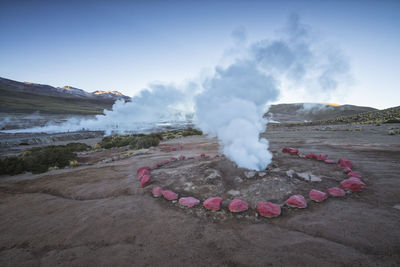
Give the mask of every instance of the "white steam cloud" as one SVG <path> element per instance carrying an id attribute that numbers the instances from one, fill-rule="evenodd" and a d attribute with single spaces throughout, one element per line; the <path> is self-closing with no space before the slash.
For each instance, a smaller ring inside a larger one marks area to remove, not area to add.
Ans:
<path id="1" fill-rule="evenodd" d="M 267 122 L 263 119 L 263 115 L 266 111 L 265 103 L 276 100 L 279 92 L 274 78 L 262 72 L 255 63 L 254 61 L 238 61 L 224 70 L 217 68 L 215 76 L 209 79 L 203 84 L 204 90 L 202 93 L 196 96 L 196 122 L 201 129 L 207 133 L 218 137 L 223 148 L 224 153 L 240 167 L 258 170 L 265 169 L 271 160 L 272 156 L 268 149 L 268 141 L 264 139 L 259 139 L 259 134 L 265 130 Z"/>
<path id="2" fill-rule="evenodd" d="M 115 132 L 144 131 L 149 125 L 167 121 L 177 122 L 190 120 L 194 113 L 194 123 L 205 132 L 218 138 L 224 153 L 240 167 L 263 171 L 271 161 L 272 156 L 268 149 L 268 141 L 258 136 L 265 131 L 267 121 L 263 116 L 267 109 L 266 105 L 276 100 L 284 92 L 299 96 L 312 94 L 326 97 L 335 91 L 340 81 L 348 75 L 349 66 L 346 59 L 338 50 L 334 50 L 318 41 L 313 35 L 309 28 L 301 23 L 297 15 L 291 15 L 287 24 L 276 39 L 266 39 L 247 45 L 246 32 L 242 26 L 232 33 L 236 48 L 229 50 L 230 54 L 237 50 L 237 55 L 227 66 L 215 68 L 214 74 L 206 78 L 201 82 L 192 81 L 182 86 L 166 85 L 152 85 L 129 103 L 118 102 L 113 106 L 113 110 L 90 120 L 70 121 L 62 126 L 48 126 L 35 131 L 59 131 L 87 129 L 94 130 L 103 130 L 108 134 Z"/>

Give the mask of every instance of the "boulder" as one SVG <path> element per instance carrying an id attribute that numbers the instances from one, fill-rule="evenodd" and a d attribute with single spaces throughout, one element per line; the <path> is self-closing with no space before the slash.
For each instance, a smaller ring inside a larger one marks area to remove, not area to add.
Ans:
<path id="1" fill-rule="evenodd" d="M 181 155 L 179 156 L 179 160 L 185 160 L 185 156 Z"/>
<path id="2" fill-rule="evenodd" d="M 191 207 L 192 207 L 199 204 L 201 202 L 197 199 L 192 197 L 183 197 L 179 199 L 179 204 L 184 206 Z"/>
<path id="3" fill-rule="evenodd" d="M 150 175 L 143 175 L 140 180 L 140 187 L 144 187 L 151 183 Z"/>
<path id="4" fill-rule="evenodd" d="M 328 157 L 328 155 L 324 154 L 319 154 L 321 155 L 317 155 L 316 158 L 317 160 L 322 161 L 326 160 Z"/>
<path id="5" fill-rule="evenodd" d="M 177 161 L 178 159 L 174 157 L 172 157 L 171 156 L 170 161 Z"/>
<path id="6" fill-rule="evenodd" d="M 152 191 L 153 197 L 160 197 L 162 194 L 163 189 L 160 187 L 156 187 L 152 189 Z"/>
<path id="7" fill-rule="evenodd" d="M 312 159 L 316 158 L 316 155 L 313 153 L 307 153 L 309 154 L 305 154 L 305 157 L 308 159 Z"/>
<path id="8" fill-rule="evenodd" d="M 229 204 L 229 210 L 232 212 L 240 212 L 248 210 L 249 206 L 248 206 L 247 202 L 244 201 L 239 199 L 233 199 Z"/>
<path id="9" fill-rule="evenodd" d="M 286 147 L 282 149 L 283 154 L 284 153 L 288 153 L 292 155 L 295 155 L 299 153 L 299 150 L 294 148 Z"/>
<path id="10" fill-rule="evenodd" d="M 328 194 L 335 197 L 341 197 L 345 195 L 345 191 L 338 187 L 335 187 L 327 189 Z"/>
<path id="11" fill-rule="evenodd" d="M 340 158 L 338 161 L 338 165 L 343 168 L 347 167 L 349 168 L 353 168 L 353 166 L 352 162 L 344 158 Z"/>
<path id="12" fill-rule="evenodd" d="M 221 206 L 223 199 L 219 197 L 211 197 L 209 198 L 203 202 L 203 206 L 207 209 L 212 210 L 219 210 Z"/>
<path id="13" fill-rule="evenodd" d="M 348 178 L 350 179 L 343 180 L 340 184 L 343 189 L 353 191 L 361 191 L 365 186 L 365 185 L 359 178 L 353 177 Z"/>
<path id="14" fill-rule="evenodd" d="M 204 152 L 203 154 L 202 152 L 200 155 L 201 158 L 204 158 L 205 156 Z"/>
<path id="15" fill-rule="evenodd" d="M 324 162 L 327 164 L 336 164 L 336 161 L 332 160 L 325 160 Z"/>
<path id="16" fill-rule="evenodd" d="M 292 195 L 289 199 L 285 201 L 285 204 L 291 207 L 300 208 L 305 208 L 307 207 L 307 203 L 304 197 L 305 196 L 299 195 Z"/>
<path id="17" fill-rule="evenodd" d="M 154 166 L 151 166 L 149 170 L 153 170 L 158 168 L 158 166 L 156 165 L 152 165 Z"/>
<path id="18" fill-rule="evenodd" d="M 157 167 L 158 165 L 159 167 L 165 164 L 169 163 L 169 160 L 164 160 L 162 161 L 157 163 Z"/>
<path id="19" fill-rule="evenodd" d="M 250 179 L 255 177 L 254 176 L 256 175 L 256 172 L 254 171 L 245 171 L 244 174 L 246 177 L 246 178 Z"/>
<path id="20" fill-rule="evenodd" d="M 139 181 L 141 180 L 143 176 L 148 175 L 150 175 L 150 171 L 149 173 L 148 169 L 144 169 L 140 172 L 139 172 L 137 177 Z"/>
<path id="21" fill-rule="evenodd" d="M 213 156 L 215 157 L 213 158 L 218 158 L 220 156 L 217 154 Z"/>
<path id="22" fill-rule="evenodd" d="M 361 178 L 361 177 L 360 173 L 359 173 L 355 171 L 351 171 L 347 173 L 348 177 L 352 177 Z"/>
<path id="23" fill-rule="evenodd" d="M 148 170 L 152 167 L 146 166 L 144 166 L 137 169 L 137 174 L 138 174 L 144 170 Z"/>
<path id="24" fill-rule="evenodd" d="M 266 174 L 266 172 L 258 172 L 258 176 L 260 177 L 264 177 Z"/>
<path id="25" fill-rule="evenodd" d="M 280 205 L 269 202 L 258 202 L 257 205 L 257 210 L 260 215 L 264 217 L 270 218 L 279 216 L 281 214 L 281 210 Z"/>
<path id="26" fill-rule="evenodd" d="M 302 172 L 304 173 L 295 173 L 295 176 L 298 178 L 302 179 L 306 181 L 315 182 L 320 182 L 323 180 L 320 177 L 316 176 L 311 173 L 307 172 Z"/>
<path id="27" fill-rule="evenodd" d="M 178 194 L 177 194 L 170 190 L 163 190 L 162 193 L 163 197 L 168 200 L 174 200 L 178 199 Z"/>
<path id="28" fill-rule="evenodd" d="M 309 198 L 316 202 L 321 202 L 328 198 L 328 194 L 324 192 L 318 190 L 312 189 L 309 193 Z"/>
<path id="29" fill-rule="evenodd" d="M 349 167 L 344 167 L 343 170 L 345 173 L 348 173 L 352 171 Z"/>

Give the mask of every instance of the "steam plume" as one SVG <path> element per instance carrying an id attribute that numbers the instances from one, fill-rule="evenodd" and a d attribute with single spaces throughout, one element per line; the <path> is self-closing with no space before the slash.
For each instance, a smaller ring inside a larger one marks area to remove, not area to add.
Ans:
<path id="1" fill-rule="evenodd" d="M 228 66 L 216 66 L 214 73 L 200 82 L 193 81 L 181 86 L 157 84 L 151 86 L 128 103 L 118 102 L 113 106 L 113 110 L 90 120 L 72 120 L 61 126 L 50 125 L 44 128 L 34 129 L 38 131 L 59 131 L 87 129 L 94 130 L 104 130 L 108 135 L 112 132 L 142 131 L 149 129 L 149 125 L 164 121 L 186 121 L 194 116 L 196 125 L 210 135 L 217 136 L 225 154 L 240 167 L 258 170 L 264 169 L 271 161 L 272 156 L 268 149 L 268 141 L 258 137 L 266 128 L 267 121 L 262 116 L 267 110 L 266 105 L 277 100 L 282 93 L 288 92 L 299 97 L 298 102 L 302 95 L 311 95 L 326 98 L 336 90 L 339 84 L 348 74 L 349 66 L 346 59 L 340 52 L 322 44 L 314 35 L 308 26 L 302 24 L 297 15 L 292 15 L 276 39 L 266 39 L 247 45 L 246 32 L 243 27 L 234 31 L 232 36 L 238 49 L 233 51 L 240 51 Z"/>

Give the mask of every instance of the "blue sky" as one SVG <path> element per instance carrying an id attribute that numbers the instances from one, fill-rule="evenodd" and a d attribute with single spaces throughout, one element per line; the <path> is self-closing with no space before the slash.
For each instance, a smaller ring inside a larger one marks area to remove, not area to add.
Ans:
<path id="1" fill-rule="evenodd" d="M 90 91 L 99 90 L 117 90 L 131 96 L 151 82 L 179 83 L 198 77 L 213 70 L 233 44 L 231 33 L 238 27 L 245 27 L 249 42 L 273 37 L 278 29 L 282 27 L 291 13 L 298 13 L 303 23 L 309 25 L 325 41 L 341 49 L 349 60 L 351 67 L 352 81 L 341 84 L 342 93 L 331 99 L 340 104 L 354 104 L 384 108 L 400 105 L 400 1 L 199 1 L 8 1 L 0 0 L 0 76 L 10 79 L 48 84 L 55 86 L 70 85 Z M 297 97 L 284 95 L 278 102 L 296 102 Z M 300 100 L 308 100 L 307 96 Z"/>

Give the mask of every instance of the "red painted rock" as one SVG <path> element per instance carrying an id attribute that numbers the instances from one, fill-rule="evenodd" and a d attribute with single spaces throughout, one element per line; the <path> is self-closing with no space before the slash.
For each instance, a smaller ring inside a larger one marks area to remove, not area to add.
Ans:
<path id="1" fill-rule="evenodd" d="M 324 154 L 319 154 L 321 155 L 317 155 L 316 158 L 317 160 L 322 161 L 326 160 L 328 157 L 328 155 Z"/>
<path id="2" fill-rule="evenodd" d="M 154 165 L 150 167 L 150 170 L 153 170 L 158 168 L 158 165 Z"/>
<path id="3" fill-rule="evenodd" d="M 170 190 L 163 190 L 162 193 L 163 197 L 168 200 L 174 200 L 178 199 L 178 194 L 175 193 Z"/>
<path id="4" fill-rule="evenodd" d="M 307 206 L 307 203 L 304 197 L 305 196 L 299 195 L 292 195 L 289 199 L 285 201 L 286 204 L 291 207 L 304 208 L 308 207 Z"/>
<path id="5" fill-rule="evenodd" d="M 344 158 L 342 158 L 338 160 L 338 165 L 343 168 L 347 167 L 349 168 L 353 168 L 353 166 L 352 162 Z"/>
<path id="6" fill-rule="evenodd" d="M 171 147 L 170 150 L 173 151 L 177 151 L 178 148 L 174 147 Z"/>
<path id="7" fill-rule="evenodd" d="M 281 213 L 281 209 L 279 205 L 269 202 L 258 202 L 257 205 L 257 210 L 260 215 L 266 217 L 270 218 L 279 216 Z"/>
<path id="8" fill-rule="evenodd" d="M 312 189 L 309 193 L 309 198 L 316 202 L 321 202 L 328 198 L 328 194 L 318 190 Z"/>
<path id="9" fill-rule="evenodd" d="M 229 210 L 232 212 L 240 212 L 248 210 L 248 206 L 247 202 L 244 201 L 239 199 L 233 199 L 229 204 Z"/>
<path id="10" fill-rule="evenodd" d="M 209 198 L 203 202 L 203 206 L 207 209 L 212 210 L 219 210 L 223 199 L 219 197 L 211 197 Z"/>
<path id="11" fill-rule="evenodd" d="M 348 173 L 352 171 L 349 167 L 346 167 L 342 170 L 346 173 Z"/>
<path id="12" fill-rule="evenodd" d="M 165 164 L 169 163 L 169 160 L 164 160 L 156 164 L 159 166 L 163 166 Z"/>
<path id="13" fill-rule="evenodd" d="M 332 196 L 339 197 L 341 197 L 345 195 L 345 191 L 337 187 L 335 187 L 327 189 L 328 194 Z"/>
<path id="14" fill-rule="evenodd" d="M 137 180 L 141 180 L 143 176 L 148 175 L 150 175 L 150 171 L 149 173 L 148 169 L 145 169 L 141 170 L 138 174 L 137 178 L 139 179 Z"/>
<path id="15" fill-rule="evenodd" d="M 177 161 L 178 159 L 174 157 L 172 157 L 171 156 L 170 161 Z"/>
<path id="16" fill-rule="evenodd" d="M 153 197 L 160 197 L 162 194 L 163 189 L 160 187 L 156 187 L 152 189 L 152 191 Z"/>
<path id="17" fill-rule="evenodd" d="M 152 167 L 146 166 L 144 166 L 137 169 L 137 174 L 138 174 L 144 170 L 148 170 Z"/>
<path id="18" fill-rule="evenodd" d="M 360 173 L 359 173 L 355 171 L 351 171 L 347 173 L 348 177 L 352 177 L 361 178 L 361 177 Z"/>
<path id="19" fill-rule="evenodd" d="M 183 197 L 179 199 L 179 204 L 184 205 L 182 206 L 192 207 L 199 204 L 201 202 L 197 199 L 192 197 Z"/>
<path id="20" fill-rule="evenodd" d="M 185 156 L 181 155 L 179 156 L 179 160 L 184 160 L 185 158 Z"/>
<path id="21" fill-rule="evenodd" d="M 309 153 L 305 155 L 307 157 L 305 158 L 312 159 L 316 158 L 316 155 L 313 153 Z"/>
<path id="22" fill-rule="evenodd" d="M 200 153 L 200 157 L 203 157 L 201 158 L 205 157 L 205 155 L 203 152 L 201 155 Z"/>
<path id="23" fill-rule="evenodd" d="M 340 183 L 341 187 L 346 190 L 355 191 L 361 191 L 365 186 L 365 185 L 360 179 L 355 177 L 351 177 L 351 178 L 344 180 Z"/>
<path id="24" fill-rule="evenodd" d="M 218 158 L 220 156 L 217 154 L 213 156 L 215 157 L 213 158 Z"/>
<path id="25" fill-rule="evenodd" d="M 288 153 L 294 155 L 298 154 L 299 150 L 294 148 L 286 147 L 282 149 L 283 154 L 284 153 Z"/>
<path id="26" fill-rule="evenodd" d="M 327 164 L 334 164 L 337 162 L 333 160 L 325 160 L 324 162 Z"/>
<path id="27" fill-rule="evenodd" d="M 143 175 L 140 180 L 140 186 L 143 187 L 147 186 L 151 182 L 150 175 Z"/>

